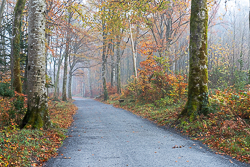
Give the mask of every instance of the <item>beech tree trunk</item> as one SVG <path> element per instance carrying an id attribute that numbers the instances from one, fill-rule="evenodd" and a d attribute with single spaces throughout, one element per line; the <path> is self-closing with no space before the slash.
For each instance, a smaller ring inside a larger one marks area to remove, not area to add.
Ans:
<path id="1" fill-rule="evenodd" d="M 248 84 L 250 84 L 250 0 L 249 1 L 249 30 L 248 34 L 249 32 L 248 46 Z"/>
<path id="2" fill-rule="evenodd" d="M 70 38 L 70 32 L 69 28 L 72 16 L 72 14 L 70 11 L 68 21 L 68 25 L 67 29 L 68 28 L 67 32 L 66 43 L 65 55 L 64 62 L 64 67 L 63 82 L 62 95 L 62 99 L 63 101 L 67 101 L 66 87 L 67 83 L 67 75 L 68 59 L 69 52 Z"/>
<path id="3" fill-rule="evenodd" d="M 137 56 L 136 52 L 135 48 L 136 49 L 133 38 L 131 26 L 132 26 L 130 22 L 130 34 L 132 49 L 133 63 L 133 72 L 136 79 L 137 77 L 137 73 L 136 60 Z"/>
<path id="4" fill-rule="evenodd" d="M 71 90 L 72 84 L 72 78 L 73 74 L 71 70 L 69 71 L 69 75 L 68 88 L 68 98 L 71 99 L 72 99 L 72 94 Z"/>
<path id="5" fill-rule="evenodd" d="M 28 48 L 28 89 L 27 87 L 28 93 L 28 105 L 27 112 L 25 116 L 21 127 L 30 128 L 35 128 L 37 129 L 42 128 L 46 128 L 50 126 L 50 123 L 48 115 L 48 111 L 47 96 L 45 84 L 45 42 L 45 24 L 46 20 L 45 16 L 46 4 L 45 0 L 29 0 L 29 9 L 28 42 L 29 47 Z"/>
<path id="6" fill-rule="evenodd" d="M 62 48 L 60 48 L 60 52 L 57 67 L 57 72 L 55 80 L 54 89 L 54 99 L 57 100 L 58 100 L 59 92 L 58 86 L 59 87 L 58 85 L 59 81 L 60 69 L 62 62 L 63 57 L 62 56 Z"/>
<path id="7" fill-rule="evenodd" d="M 87 68 L 88 72 L 88 76 L 89 88 L 90 94 L 90 98 L 93 98 L 93 94 L 92 85 L 92 77 L 89 75 L 92 74 L 91 69 L 92 68 Z M 94 74 L 94 79 L 95 77 L 95 72 Z"/>
<path id="8" fill-rule="evenodd" d="M 110 48 L 111 46 L 110 50 L 111 62 L 111 87 L 114 87 L 115 77 L 115 68 L 114 53 L 114 46 L 112 38 L 111 40 L 111 44 Z"/>
<path id="9" fill-rule="evenodd" d="M 107 54 L 106 56 L 107 52 L 106 53 L 107 45 L 107 38 L 106 27 L 106 23 L 104 18 L 102 18 L 102 32 L 103 44 L 102 49 L 103 47 L 102 56 L 102 69 L 101 74 L 103 83 L 103 87 L 104 101 L 108 100 L 108 93 L 106 79 L 106 70 L 107 58 Z M 105 11 L 105 8 L 102 8 L 103 11 Z M 104 17 L 103 15 L 102 17 Z"/>
<path id="10" fill-rule="evenodd" d="M 119 40 L 119 41 L 117 41 L 116 47 L 117 63 L 117 75 L 116 73 L 117 77 L 117 93 L 120 94 L 121 94 L 121 59 L 120 48 L 120 38 L 121 37 L 117 36 L 117 40 Z"/>
<path id="11" fill-rule="evenodd" d="M 103 46 L 102 61 L 102 75 L 103 87 L 104 101 L 108 100 L 108 94 L 106 82 L 106 66 L 107 62 L 106 49 L 106 34 L 103 29 Z M 104 28 L 104 25 L 103 26 Z"/>
<path id="12" fill-rule="evenodd" d="M 15 90 L 16 91 L 20 93 L 22 92 L 21 74 L 20 69 L 20 51 L 21 33 L 21 25 L 23 12 L 25 5 L 26 0 L 18 0 L 15 7 L 14 12 L 14 13 L 13 32 L 12 33 L 13 38 L 12 45 L 12 57 L 13 69 L 12 74 L 13 78 L 13 86 Z"/>
<path id="13" fill-rule="evenodd" d="M 207 4 L 207 0 L 192 0 L 191 5 L 190 31 L 190 38 L 189 53 L 190 57 L 189 62 L 189 70 L 188 93 L 188 100 L 185 108 L 180 115 L 187 115 L 192 121 L 198 115 L 202 114 L 207 115 L 208 93 L 208 85 L 207 87 L 208 82 L 207 59 L 207 31 L 208 17 Z"/>

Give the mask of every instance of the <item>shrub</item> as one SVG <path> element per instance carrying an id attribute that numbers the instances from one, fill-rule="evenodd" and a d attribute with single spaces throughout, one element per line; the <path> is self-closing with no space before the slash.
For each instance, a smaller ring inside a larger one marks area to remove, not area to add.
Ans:
<path id="1" fill-rule="evenodd" d="M 9 83 L 0 83 L 0 96 L 7 97 L 13 97 L 15 95 L 13 90 L 10 89 L 10 87 Z"/>
<path id="2" fill-rule="evenodd" d="M 12 123 L 18 124 L 18 126 L 21 122 L 21 121 L 25 114 L 26 110 L 26 105 L 25 101 L 26 99 L 24 95 L 19 93 L 15 92 L 15 96 L 13 97 L 2 98 L 2 100 L 0 96 L 0 104 L 1 108 L 0 112 L 0 123 L 2 126 L 9 125 Z"/>
<path id="3" fill-rule="evenodd" d="M 231 89 L 223 91 L 221 91 L 217 90 L 215 95 L 210 95 L 210 101 L 213 102 L 209 105 L 215 108 L 219 108 L 219 111 L 223 112 L 224 110 L 232 114 L 230 115 L 238 116 L 243 119 L 250 119 L 250 91 L 240 90 L 242 91 L 237 92 Z"/>
<path id="4" fill-rule="evenodd" d="M 186 92 L 186 88 L 187 84 L 185 82 L 185 76 L 180 75 L 176 75 L 172 73 L 166 72 L 170 70 L 168 70 L 168 62 L 166 59 L 157 57 L 149 56 L 146 60 L 141 62 L 140 65 L 141 69 L 139 69 L 139 74 L 137 79 L 132 78 L 126 88 L 124 94 L 126 98 L 130 98 L 148 103 L 155 103 L 159 105 L 160 101 L 164 102 L 167 98 L 172 99 L 176 103 Z"/>

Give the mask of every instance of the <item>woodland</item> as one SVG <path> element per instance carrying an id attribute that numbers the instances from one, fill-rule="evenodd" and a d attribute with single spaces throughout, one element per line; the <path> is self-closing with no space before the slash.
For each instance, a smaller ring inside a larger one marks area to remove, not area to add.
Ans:
<path id="1" fill-rule="evenodd" d="M 171 126 L 195 140 L 200 140 L 214 150 L 218 154 L 226 154 L 245 163 L 250 163 L 250 25 L 249 2 L 245 0 L 141 0 L 134 1 L 126 0 L 69 0 L 65 1 L 57 0 L 1 0 L 0 17 L 0 107 L 0 166 L 39 166 L 53 156 L 57 155 L 56 151 L 66 137 L 65 132 L 73 120 L 72 116 L 77 109 L 72 103 L 72 97 L 94 98 L 105 103 L 112 104 L 116 107 L 124 108 L 136 114 L 153 121 L 162 126 Z"/>

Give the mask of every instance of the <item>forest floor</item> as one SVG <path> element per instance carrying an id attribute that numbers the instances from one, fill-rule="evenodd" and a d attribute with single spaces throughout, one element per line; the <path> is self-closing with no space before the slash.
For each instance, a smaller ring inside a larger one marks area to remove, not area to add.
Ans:
<path id="1" fill-rule="evenodd" d="M 138 101 L 127 99 L 123 97 L 124 102 L 119 102 L 120 97 L 116 94 L 110 96 L 108 101 L 104 102 L 119 108 L 122 108 L 142 117 L 154 122 L 160 126 L 171 127 L 194 140 L 198 140 L 205 144 L 210 148 L 215 151 L 215 154 L 228 155 L 237 160 L 250 164 L 250 128 L 248 115 L 244 120 L 241 118 L 250 113 L 250 108 L 248 108 L 250 100 L 250 91 L 248 94 L 240 92 L 236 95 L 233 93 L 218 92 L 210 97 L 212 100 L 210 108 L 211 113 L 207 116 L 202 115 L 194 121 L 184 120 L 181 121 L 178 117 L 186 102 L 185 100 L 181 102 L 159 107 L 154 104 L 146 104 Z M 99 98 L 98 101 L 103 101 Z"/>
<path id="2" fill-rule="evenodd" d="M 130 166 L 134 167 L 141 166 L 154 166 L 158 167 L 169 166 L 184 166 L 189 167 L 194 166 L 215 167 L 232 167 L 239 166 L 243 167 L 248 165 L 238 161 L 228 156 L 217 155 L 199 141 L 190 140 L 188 137 L 178 134 L 170 129 L 158 126 L 152 122 L 142 118 L 122 109 L 116 108 L 111 105 L 101 103 L 92 99 L 76 98 L 74 104 L 79 108 L 75 116 L 74 114 L 74 122 L 69 129 L 69 136 L 58 150 L 59 154 L 58 156 L 49 160 L 45 165 L 49 167 L 67 167 L 72 166 L 76 167 L 80 166 L 87 167 L 119 167 Z"/>
<path id="3" fill-rule="evenodd" d="M 73 121 L 73 116 L 76 112 L 77 108 L 72 103 L 72 101 L 68 102 L 55 101 L 49 100 L 49 113 L 50 119 L 52 123 L 52 127 L 48 130 L 40 129 L 36 130 L 30 129 L 24 129 L 20 130 L 17 124 L 21 121 L 24 115 L 23 112 L 14 112 L 14 104 L 16 104 L 17 96 L 12 98 L 6 97 L 4 98 L 0 97 L 0 138 L 0 166 L 16 167 L 37 166 L 42 166 L 44 162 L 52 157 L 57 156 L 57 149 L 62 145 L 63 141 L 66 137 L 67 128 L 70 126 Z M 25 109 L 26 105 L 21 108 Z"/>

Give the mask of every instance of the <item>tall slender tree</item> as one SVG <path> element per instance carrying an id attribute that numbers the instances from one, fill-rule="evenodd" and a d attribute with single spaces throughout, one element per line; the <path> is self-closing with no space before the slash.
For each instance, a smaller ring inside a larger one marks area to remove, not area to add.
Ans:
<path id="1" fill-rule="evenodd" d="M 72 13 L 73 12 L 69 11 L 69 14 L 67 26 L 66 44 L 65 54 L 64 61 L 64 68 L 63 81 L 62 96 L 62 100 L 65 101 L 67 100 L 66 88 L 67 82 L 67 76 L 68 60 L 69 53 L 70 37 L 70 27 L 72 15 Z"/>
<path id="2" fill-rule="evenodd" d="M 45 76 L 45 71 L 46 67 L 45 62 L 45 21 L 46 23 L 45 15 L 46 5 L 45 0 L 29 0 L 29 12 L 28 39 L 28 89 L 27 87 L 28 93 L 28 105 L 27 112 L 25 116 L 21 127 L 42 128 L 47 128 L 50 124 L 48 113 L 47 94 L 45 85 L 46 81 Z"/>
<path id="3" fill-rule="evenodd" d="M 12 57 L 13 69 L 12 73 L 13 79 L 13 86 L 15 90 L 16 91 L 20 93 L 22 92 L 21 74 L 20 69 L 20 54 L 21 30 L 21 26 L 23 11 L 25 6 L 26 0 L 18 0 L 15 7 L 14 12 L 13 33 L 12 31 L 12 35 L 13 37 L 12 46 Z"/>
<path id="4" fill-rule="evenodd" d="M 206 114 L 207 110 L 208 96 L 208 84 L 207 86 L 208 81 L 207 60 L 207 27 L 208 19 L 207 0 L 192 0 L 191 5 L 190 31 L 189 60 L 189 70 L 188 93 L 188 100 L 185 108 L 182 112 L 181 115 L 187 116 L 191 118 L 192 121 L 195 117 L 200 114 Z"/>
<path id="5" fill-rule="evenodd" d="M 3 15 L 6 2 L 6 0 L 2 0 L 1 6 L 0 9 L 0 25 L 2 25 L 1 22 L 2 24 Z"/>
<path id="6" fill-rule="evenodd" d="M 250 0 L 249 1 L 249 30 L 248 34 L 249 32 L 248 46 L 248 71 L 249 69 L 248 74 L 248 82 L 250 85 Z"/>

